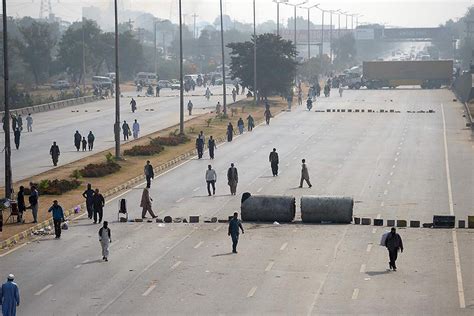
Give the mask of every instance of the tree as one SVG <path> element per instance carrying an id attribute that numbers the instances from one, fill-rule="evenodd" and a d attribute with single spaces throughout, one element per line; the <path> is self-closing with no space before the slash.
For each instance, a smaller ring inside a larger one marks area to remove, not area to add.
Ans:
<path id="1" fill-rule="evenodd" d="M 291 87 L 295 74 L 297 62 L 295 61 L 296 55 L 296 49 L 292 42 L 270 33 L 266 33 L 258 36 L 250 41 L 231 43 L 227 45 L 231 50 L 231 74 L 233 79 L 239 78 L 244 86 L 253 91 L 254 79 L 253 72 L 254 43 L 256 39 L 257 45 L 257 85 L 258 91 L 261 97 L 266 97 L 272 94 L 286 94 Z"/>
<path id="2" fill-rule="evenodd" d="M 355 39 L 352 33 L 350 34 L 346 34 L 337 39 L 333 43 L 332 48 L 335 55 L 334 63 L 341 66 L 349 64 L 353 61 L 356 55 Z"/>

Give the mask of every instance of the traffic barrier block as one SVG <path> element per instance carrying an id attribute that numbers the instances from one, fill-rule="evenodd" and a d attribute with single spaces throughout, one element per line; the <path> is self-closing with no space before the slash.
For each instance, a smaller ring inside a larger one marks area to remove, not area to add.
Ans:
<path id="1" fill-rule="evenodd" d="M 171 223 L 172 221 L 172 217 L 170 216 L 165 216 L 163 220 L 164 220 L 165 223 Z"/>
<path id="2" fill-rule="evenodd" d="M 189 218 L 189 222 L 192 223 L 199 223 L 200 217 L 198 216 L 190 216 Z"/>
<path id="3" fill-rule="evenodd" d="M 337 109 L 337 112 L 340 112 L 340 109 Z"/>
<path id="4" fill-rule="evenodd" d="M 359 111 L 359 109 L 357 109 L 354 111 L 358 113 Z"/>
<path id="5" fill-rule="evenodd" d="M 354 224 L 360 224 L 361 220 L 359 217 L 354 217 Z"/>
<path id="6" fill-rule="evenodd" d="M 468 216 L 468 228 L 474 228 L 474 216 Z"/>
<path id="7" fill-rule="evenodd" d="M 424 228 L 432 228 L 433 227 L 433 223 L 423 223 L 422 226 Z"/>
<path id="8" fill-rule="evenodd" d="M 364 112 L 366 111 L 363 109 L 361 109 L 362 114 Z"/>
<path id="9" fill-rule="evenodd" d="M 434 215 L 433 218 L 433 227 L 436 228 L 454 228 L 455 226 L 455 216 L 449 215 Z"/>
<path id="10" fill-rule="evenodd" d="M 143 222 L 143 219 L 141 218 L 138 218 L 134 219 L 134 222 Z"/>
<path id="11" fill-rule="evenodd" d="M 345 109 L 341 109 L 341 112 L 345 112 Z"/>
<path id="12" fill-rule="evenodd" d="M 459 220 L 458 223 L 458 228 L 464 228 L 466 227 L 466 223 L 465 220 Z"/>
<path id="13" fill-rule="evenodd" d="M 385 220 L 381 219 L 374 219 L 374 226 L 383 226 L 383 221 Z"/>
<path id="14" fill-rule="evenodd" d="M 407 227 L 407 221 L 405 220 L 397 220 L 397 227 Z"/>
<path id="15" fill-rule="evenodd" d="M 348 112 L 352 112 L 352 109 L 348 109 Z"/>
<path id="16" fill-rule="evenodd" d="M 228 221 L 229 220 L 222 219 L 218 219 L 218 223 L 227 223 Z"/>
<path id="17" fill-rule="evenodd" d="M 395 225 L 395 220 L 387 220 L 387 226 L 390 227 L 394 227 Z"/>
<path id="18" fill-rule="evenodd" d="M 369 218 L 362 218 L 361 220 L 361 224 L 364 225 L 371 225 L 371 219 Z"/>
<path id="19" fill-rule="evenodd" d="M 390 113 L 394 113 L 395 111 L 396 110 L 390 109 Z"/>
<path id="20" fill-rule="evenodd" d="M 156 223 L 163 223 L 163 219 L 157 218 L 156 219 Z"/>
<path id="21" fill-rule="evenodd" d="M 331 112 L 331 109 L 327 109 L 326 112 Z"/>
<path id="22" fill-rule="evenodd" d="M 420 221 L 410 221 L 410 227 L 415 228 L 419 228 L 420 226 Z"/>
<path id="23" fill-rule="evenodd" d="M 211 219 L 211 223 L 216 223 L 218 221 L 217 217 L 212 217 Z"/>

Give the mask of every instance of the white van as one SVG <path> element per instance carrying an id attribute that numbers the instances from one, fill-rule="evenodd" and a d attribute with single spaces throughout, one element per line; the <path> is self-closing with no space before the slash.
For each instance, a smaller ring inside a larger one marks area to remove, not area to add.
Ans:
<path id="1" fill-rule="evenodd" d="M 137 85 L 140 83 L 143 85 L 156 85 L 158 80 L 157 75 L 153 73 L 142 72 L 138 72 L 136 76 L 134 81 L 136 86 Z"/>

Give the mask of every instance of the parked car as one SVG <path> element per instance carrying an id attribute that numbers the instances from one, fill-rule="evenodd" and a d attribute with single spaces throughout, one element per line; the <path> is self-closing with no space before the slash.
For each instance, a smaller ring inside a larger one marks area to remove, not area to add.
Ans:
<path id="1" fill-rule="evenodd" d="M 180 90 L 180 82 L 177 80 L 173 80 L 170 86 L 171 90 Z"/>
<path id="2" fill-rule="evenodd" d="M 109 77 L 101 76 L 93 76 L 92 78 L 93 86 L 94 88 L 111 89 L 112 89 L 113 85 L 112 81 Z"/>
<path id="3" fill-rule="evenodd" d="M 71 87 L 71 86 L 67 80 L 58 80 L 51 85 L 51 86 L 53 89 L 60 90 L 67 89 Z"/>
<path id="4" fill-rule="evenodd" d="M 159 80 L 158 82 L 158 86 L 161 88 L 170 88 L 171 86 L 171 82 L 167 80 Z"/>

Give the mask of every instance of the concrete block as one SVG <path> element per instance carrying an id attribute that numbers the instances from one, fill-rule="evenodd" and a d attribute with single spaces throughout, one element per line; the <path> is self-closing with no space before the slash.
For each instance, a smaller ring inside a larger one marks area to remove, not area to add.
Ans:
<path id="1" fill-rule="evenodd" d="M 326 112 L 331 112 L 331 109 L 327 109 Z"/>
<path id="2" fill-rule="evenodd" d="M 369 109 L 368 112 L 371 113 L 373 112 L 372 109 Z"/>
<path id="3" fill-rule="evenodd" d="M 474 228 L 474 216 L 468 216 L 468 228 Z"/>
<path id="4" fill-rule="evenodd" d="M 390 109 L 390 113 L 394 113 L 395 111 L 396 110 Z"/>
<path id="5" fill-rule="evenodd" d="M 371 219 L 369 218 L 362 218 L 361 220 L 361 224 L 364 225 L 371 225 Z"/>
<path id="6" fill-rule="evenodd" d="M 361 112 L 364 113 L 366 111 L 363 109 L 361 109 Z"/>
<path id="7" fill-rule="evenodd" d="M 397 220 L 397 227 L 407 227 L 407 221 L 405 220 Z"/>
<path id="8" fill-rule="evenodd" d="M 361 220 L 359 217 L 354 217 L 354 224 L 360 224 Z"/>
<path id="9" fill-rule="evenodd" d="M 157 218 L 156 219 L 156 223 L 163 223 L 163 219 Z"/>
<path id="10" fill-rule="evenodd" d="M 384 220 L 382 219 L 374 219 L 374 226 L 383 226 L 383 224 Z"/>
<path id="11" fill-rule="evenodd" d="M 124 217 L 120 217 L 119 222 L 127 222 L 127 218 Z"/>
<path id="12" fill-rule="evenodd" d="M 143 219 L 141 218 L 136 218 L 135 217 L 134 222 L 143 222 Z"/>
<path id="13" fill-rule="evenodd" d="M 345 109 L 341 109 L 341 112 L 345 112 Z"/>
<path id="14" fill-rule="evenodd" d="M 382 109 L 381 108 L 380 113 L 384 113 L 386 111 Z"/>
<path id="15" fill-rule="evenodd" d="M 436 228 L 454 228 L 455 226 L 455 216 L 447 215 L 434 215 L 433 218 L 433 227 Z"/>
<path id="16" fill-rule="evenodd" d="M 340 109 L 337 109 L 337 112 L 340 112 Z"/>
<path id="17" fill-rule="evenodd" d="M 170 216 L 165 216 L 163 220 L 164 220 L 165 223 L 171 223 L 172 221 L 172 217 Z"/>
<path id="18" fill-rule="evenodd" d="M 358 113 L 359 111 L 359 109 L 357 109 L 354 111 Z"/>
<path id="19" fill-rule="evenodd" d="M 394 227 L 395 225 L 395 220 L 387 220 L 387 226 L 390 227 Z"/>
<path id="20" fill-rule="evenodd" d="M 466 227 L 466 223 L 465 220 L 459 220 L 458 223 L 458 228 L 464 228 Z"/>
<path id="21" fill-rule="evenodd" d="M 183 220 L 182 218 L 182 223 L 188 223 L 188 221 L 185 217 Z"/>
<path id="22" fill-rule="evenodd" d="M 420 221 L 410 221 L 410 227 L 415 228 L 419 228 L 420 226 Z"/>
<path id="23" fill-rule="evenodd" d="M 217 217 L 212 217 L 211 219 L 211 223 L 216 223 L 218 221 Z"/>
<path id="24" fill-rule="evenodd" d="M 229 220 L 222 219 L 218 219 L 218 223 L 227 223 L 228 221 Z"/>
<path id="25" fill-rule="evenodd" d="M 199 223 L 200 219 L 200 217 L 198 216 L 190 216 L 189 218 L 189 222 L 192 223 Z"/>
<path id="26" fill-rule="evenodd" d="M 422 226 L 424 228 L 432 228 L 433 227 L 433 223 L 423 223 Z"/>
<path id="27" fill-rule="evenodd" d="M 334 109 L 332 109 L 332 112 L 336 112 L 336 110 Z"/>
<path id="28" fill-rule="evenodd" d="M 348 109 L 348 112 L 352 112 L 352 109 Z"/>

